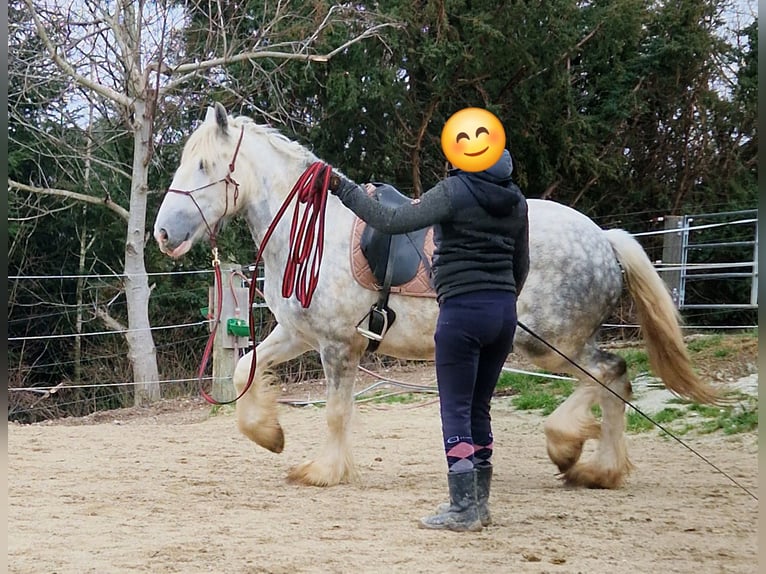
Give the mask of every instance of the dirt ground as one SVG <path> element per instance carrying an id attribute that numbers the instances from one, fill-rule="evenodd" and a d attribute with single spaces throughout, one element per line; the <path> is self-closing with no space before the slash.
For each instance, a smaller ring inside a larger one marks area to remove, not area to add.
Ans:
<path id="1" fill-rule="evenodd" d="M 424 394 L 419 402 L 404 404 L 358 403 L 354 422 L 353 447 L 362 482 L 330 488 L 302 487 L 285 483 L 287 469 L 312 456 L 325 439 L 324 409 L 320 406 L 280 406 L 287 447 L 281 455 L 269 453 L 239 435 L 231 409 L 212 414 L 209 406 L 196 399 L 160 403 L 152 409 L 102 413 L 84 419 L 8 427 L 9 473 L 8 561 L 11 573 L 247 573 L 474 572 L 591 574 L 678 573 L 753 573 L 757 571 L 757 501 L 681 445 L 654 432 L 628 435 L 628 449 L 636 468 L 622 490 L 608 491 L 563 488 L 546 454 L 541 416 L 512 409 L 509 397 L 496 398 L 493 404 L 496 456 L 491 504 L 494 524 L 477 534 L 418 530 L 416 522 L 446 498 L 446 482 L 435 396 Z M 757 432 L 737 435 L 686 435 L 685 442 L 757 496 Z M 401 374 L 406 379 L 428 384 L 433 371 Z"/>

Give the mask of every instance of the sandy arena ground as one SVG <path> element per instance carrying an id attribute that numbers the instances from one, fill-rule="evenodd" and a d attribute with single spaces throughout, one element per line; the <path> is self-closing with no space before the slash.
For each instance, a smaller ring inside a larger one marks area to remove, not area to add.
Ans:
<path id="1" fill-rule="evenodd" d="M 324 409 L 320 407 L 280 407 L 287 448 L 279 455 L 267 452 L 239 435 L 231 410 L 212 416 L 204 402 L 143 416 L 121 417 L 104 412 L 98 419 L 8 427 L 9 474 L 8 562 L 11 573 L 257 573 L 474 572 L 591 574 L 682 573 L 753 573 L 757 571 L 757 502 L 679 444 L 654 432 L 628 435 L 629 452 L 636 468 L 624 488 L 613 492 L 562 487 L 546 455 L 541 416 L 513 410 L 507 397 L 495 399 L 493 410 L 496 442 L 495 477 L 491 502 L 494 525 L 476 534 L 418 530 L 416 521 L 445 499 L 446 489 L 437 406 L 432 395 L 415 404 L 358 404 L 352 441 L 362 483 L 331 488 L 302 487 L 285 483 L 288 468 L 312 456 L 325 437 Z M 686 442 L 757 495 L 757 433 L 727 435 L 685 435 Z"/>

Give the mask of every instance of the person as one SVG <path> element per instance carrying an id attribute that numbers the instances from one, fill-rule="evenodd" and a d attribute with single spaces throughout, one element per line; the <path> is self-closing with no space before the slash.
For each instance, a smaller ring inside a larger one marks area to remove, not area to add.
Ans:
<path id="1" fill-rule="evenodd" d="M 330 181 L 330 191 L 339 197 L 342 203 L 368 224 L 384 233 L 401 234 L 434 225 L 434 252 L 432 264 L 432 278 L 439 308 L 435 335 L 435 362 L 444 448 L 446 456 L 449 503 L 440 505 L 435 514 L 421 519 L 420 527 L 458 531 L 478 531 L 491 522 L 488 503 L 492 474 L 493 439 L 490 412 L 490 401 L 507 355 L 511 350 L 517 324 L 516 302 L 527 276 L 529 265 L 527 202 L 520 189 L 512 182 L 513 165 L 509 151 L 505 150 L 494 165 L 482 172 L 468 172 L 452 168 L 446 177 L 416 200 L 393 208 L 381 205 L 359 186 L 333 171 Z"/>

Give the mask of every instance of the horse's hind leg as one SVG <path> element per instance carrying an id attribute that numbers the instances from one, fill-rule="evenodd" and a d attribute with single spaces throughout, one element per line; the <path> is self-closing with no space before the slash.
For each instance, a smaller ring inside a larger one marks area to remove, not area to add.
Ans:
<path id="1" fill-rule="evenodd" d="M 327 380 L 327 409 L 328 438 L 322 452 L 316 459 L 307 461 L 292 469 L 287 477 L 290 481 L 307 485 L 324 486 L 332 486 L 342 483 L 357 480 L 358 476 L 350 446 L 350 436 L 351 422 L 354 406 L 354 383 L 361 351 L 352 350 L 348 345 L 337 343 L 321 347 L 320 355 Z"/>
<path id="2" fill-rule="evenodd" d="M 627 377 L 625 361 L 617 355 L 596 350 L 589 367 L 584 367 L 609 389 L 600 386 L 592 387 L 597 394 L 602 412 L 601 428 L 598 445 L 595 452 L 588 460 L 576 462 L 563 472 L 563 477 L 567 484 L 595 488 L 619 488 L 632 467 L 627 455 L 627 450 L 624 433 L 625 429 L 625 400 L 629 399 L 631 394 L 631 386 Z"/>
<path id="3" fill-rule="evenodd" d="M 272 378 L 265 373 L 267 369 L 296 357 L 310 349 L 307 344 L 290 336 L 285 329 L 279 325 L 256 347 L 256 369 L 250 389 L 238 401 L 236 407 L 239 431 L 259 445 L 273 452 L 280 453 L 284 447 L 284 434 L 278 421 L 277 402 L 277 395 L 270 385 Z M 239 360 L 234 373 L 233 380 L 237 394 L 241 393 L 247 382 L 253 357 L 252 350 Z"/>

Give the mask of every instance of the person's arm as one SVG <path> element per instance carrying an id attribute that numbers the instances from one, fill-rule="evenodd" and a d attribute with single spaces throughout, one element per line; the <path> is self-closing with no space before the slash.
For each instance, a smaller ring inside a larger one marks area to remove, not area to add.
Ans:
<path id="1" fill-rule="evenodd" d="M 523 226 L 517 234 L 515 241 L 513 268 L 513 272 L 517 297 L 520 295 L 528 274 L 529 268 L 529 237 L 528 210 L 526 202 L 524 202 L 523 209 Z"/>
<path id="2" fill-rule="evenodd" d="M 441 182 L 421 196 L 419 200 L 393 207 L 384 206 L 370 196 L 359 186 L 344 178 L 333 175 L 330 185 L 331 191 L 340 198 L 344 205 L 350 209 L 363 220 L 374 228 L 384 233 L 391 234 L 399 234 L 406 233 L 421 229 L 448 219 L 451 215 L 452 208 L 449 196 L 444 186 Z"/>

